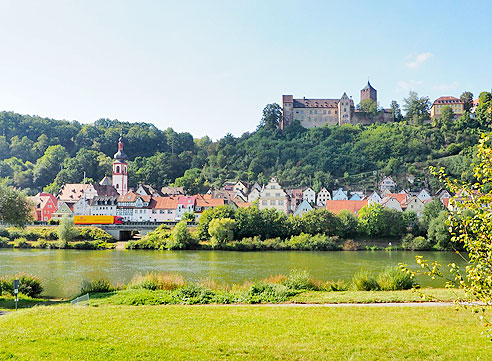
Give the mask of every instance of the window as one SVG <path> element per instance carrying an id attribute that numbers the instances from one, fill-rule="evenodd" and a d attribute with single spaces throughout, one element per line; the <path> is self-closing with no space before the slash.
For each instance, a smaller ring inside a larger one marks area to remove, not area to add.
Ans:
<path id="1" fill-rule="evenodd" d="M 270 193 L 268 191 L 266 194 L 266 197 L 270 197 Z"/>
<path id="2" fill-rule="evenodd" d="M 275 206 L 276 204 L 277 203 L 273 200 L 271 200 L 270 203 L 270 205 Z"/>
<path id="3" fill-rule="evenodd" d="M 279 200 L 278 203 L 279 206 L 283 206 L 284 204 L 285 203 L 281 200 Z"/>
<path id="4" fill-rule="evenodd" d="M 262 205 L 266 206 L 267 205 L 267 201 L 265 200 L 263 200 L 262 203 Z"/>
<path id="5" fill-rule="evenodd" d="M 276 197 L 280 197 L 282 195 L 280 193 L 276 193 L 275 195 Z"/>
<path id="6" fill-rule="evenodd" d="M 120 166 L 116 166 L 116 173 L 120 173 Z"/>

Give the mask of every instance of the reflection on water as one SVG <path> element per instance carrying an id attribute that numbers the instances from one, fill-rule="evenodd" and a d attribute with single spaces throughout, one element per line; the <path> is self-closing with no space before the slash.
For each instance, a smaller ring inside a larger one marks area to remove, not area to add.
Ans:
<path id="1" fill-rule="evenodd" d="M 381 251 L 335 252 L 301 252 L 297 251 L 265 252 L 194 251 L 120 251 L 44 250 L 0 249 L 0 275 L 24 272 L 38 276 L 42 280 L 46 295 L 62 297 L 69 297 L 76 294 L 83 279 L 106 278 L 115 284 L 128 282 L 135 274 L 154 271 L 163 272 L 176 272 L 182 274 L 186 280 L 195 281 L 209 279 L 222 283 L 241 283 L 245 280 L 261 279 L 275 274 L 286 274 L 293 268 L 308 269 L 313 277 L 324 280 L 349 280 L 359 270 L 379 271 L 388 266 L 396 265 L 400 262 L 415 265 L 415 255 L 422 254 L 426 259 L 439 261 L 444 266 L 451 262 L 464 263 L 457 255 L 451 252 L 406 252 L 402 251 L 392 252 Z M 420 279 L 423 285 L 439 286 L 443 283 L 432 283 L 428 280 Z"/>

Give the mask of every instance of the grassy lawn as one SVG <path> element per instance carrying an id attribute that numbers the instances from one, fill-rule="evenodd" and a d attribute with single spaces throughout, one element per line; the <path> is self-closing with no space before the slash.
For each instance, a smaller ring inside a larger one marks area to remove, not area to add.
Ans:
<path id="1" fill-rule="evenodd" d="M 26 309 L 0 316 L 0 360 L 372 360 L 488 360 L 492 354 L 492 343 L 480 334 L 481 330 L 478 320 L 467 311 L 457 311 L 452 307 L 384 307 L 344 308 L 281 306 L 127 306 L 72 307 L 67 305 Z"/>
<path id="2" fill-rule="evenodd" d="M 312 303 L 316 304 L 329 303 L 376 303 L 399 302 L 419 302 L 432 300 L 439 301 L 453 301 L 460 297 L 464 297 L 464 292 L 461 290 L 439 289 L 427 288 L 420 291 L 428 298 L 422 299 L 420 293 L 411 290 L 393 291 L 352 291 L 330 292 L 325 292 L 307 291 L 293 297 L 289 302 L 300 303 Z"/>
<path id="3" fill-rule="evenodd" d="M 18 301 L 18 308 L 29 308 L 38 305 L 48 305 L 58 303 L 57 301 L 53 301 L 44 299 L 40 299 L 24 297 L 20 297 Z M 9 296 L 8 297 L 4 296 L 0 296 L 0 311 L 5 310 L 10 310 L 15 309 L 15 301 L 13 297 Z"/>

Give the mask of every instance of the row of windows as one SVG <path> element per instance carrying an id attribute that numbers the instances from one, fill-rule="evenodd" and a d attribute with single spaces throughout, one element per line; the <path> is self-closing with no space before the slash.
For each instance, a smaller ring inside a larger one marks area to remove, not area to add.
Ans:
<path id="1" fill-rule="evenodd" d="M 166 212 L 166 210 L 159 210 L 160 215 L 161 214 L 165 214 Z M 167 214 L 171 214 L 174 212 L 171 210 L 167 210 Z M 156 210 L 152 210 L 153 215 L 154 214 L 158 213 L 158 211 Z"/>
<path id="2" fill-rule="evenodd" d="M 282 206 L 284 205 L 284 201 L 283 200 L 279 200 L 278 202 L 274 200 L 270 200 L 270 206 L 276 206 L 274 205 Z M 264 200 L 263 199 L 262 204 L 263 206 L 267 206 L 268 205 L 268 201 Z"/>
<path id="3" fill-rule="evenodd" d="M 281 197 L 281 193 L 275 193 L 275 197 Z M 270 197 L 271 195 L 271 193 L 267 192 L 266 193 L 266 197 Z"/>
<path id="4" fill-rule="evenodd" d="M 330 110 L 327 111 L 326 109 L 320 110 L 319 109 L 319 113 L 318 113 L 318 109 L 314 109 L 316 110 L 309 110 L 309 114 L 328 114 L 331 115 L 332 113 L 332 111 Z M 303 114 L 306 112 L 303 110 L 296 110 L 296 114 L 300 114 L 299 113 Z M 336 111 L 335 109 L 333 114 L 337 114 L 337 109 Z"/>

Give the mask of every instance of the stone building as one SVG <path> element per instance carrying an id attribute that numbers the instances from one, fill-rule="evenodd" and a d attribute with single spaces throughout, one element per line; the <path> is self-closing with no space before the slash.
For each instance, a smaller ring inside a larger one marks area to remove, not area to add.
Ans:
<path id="1" fill-rule="evenodd" d="M 275 177 L 272 177 L 269 183 L 265 185 L 261 193 L 260 192 L 258 207 L 261 210 L 270 208 L 274 208 L 289 215 L 289 197 L 285 191 L 282 188 Z"/>
<path id="2" fill-rule="evenodd" d="M 281 121 L 281 129 L 283 129 L 295 120 L 299 121 L 302 126 L 306 128 L 311 128 L 326 125 L 361 124 L 367 124 L 388 122 L 392 121 L 392 114 L 390 109 L 382 109 L 376 116 L 369 116 L 365 113 L 357 110 L 351 97 L 344 93 L 341 98 L 321 98 L 323 99 L 294 98 L 293 95 L 283 95 L 282 102 L 283 115 Z M 377 91 L 368 81 L 367 85 L 360 91 L 360 101 L 370 99 L 377 103 Z"/>

